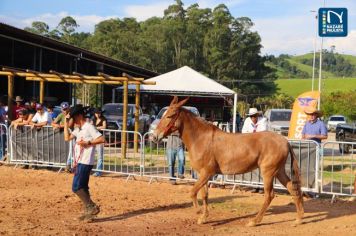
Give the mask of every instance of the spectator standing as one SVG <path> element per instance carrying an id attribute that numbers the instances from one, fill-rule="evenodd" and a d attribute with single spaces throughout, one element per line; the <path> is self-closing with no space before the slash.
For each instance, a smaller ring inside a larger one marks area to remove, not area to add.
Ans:
<path id="1" fill-rule="evenodd" d="M 175 177 L 175 162 L 177 158 L 178 160 L 178 178 L 183 179 L 184 177 L 184 173 L 185 157 L 183 144 L 178 132 L 179 131 L 175 131 L 175 132 L 168 136 L 166 150 L 166 154 L 168 161 L 169 168 L 169 172 L 170 176 L 173 179 L 170 179 L 171 184 L 175 185 L 176 184 Z"/>
<path id="2" fill-rule="evenodd" d="M 1 161 L 4 155 L 5 155 L 6 143 L 7 142 L 6 135 L 6 131 L 5 127 L 2 126 L 5 125 L 6 125 L 6 117 L 5 104 L 3 98 L 1 98 L 0 101 L 0 137 L 0 159 Z"/>
<path id="3" fill-rule="evenodd" d="M 307 121 L 302 131 L 302 138 L 304 139 L 313 140 L 320 144 L 322 139 L 326 139 L 328 138 L 327 129 L 324 123 L 319 119 L 322 115 L 322 112 L 314 108 L 308 108 L 303 111 L 307 114 Z"/>
<path id="4" fill-rule="evenodd" d="M 262 117 L 262 112 L 258 111 L 257 108 L 250 108 L 248 114 L 246 114 L 247 117 L 244 122 L 243 127 L 241 132 L 244 133 L 251 133 L 267 131 L 267 122 L 266 118 Z M 260 178 L 260 169 L 252 171 L 252 178 L 254 178 L 257 174 L 258 178 L 254 179 L 260 181 L 259 176 Z M 263 189 L 259 188 L 254 188 L 253 192 L 257 193 L 259 192 L 263 193 Z"/>
<path id="5" fill-rule="evenodd" d="M 25 108 L 23 104 L 23 100 L 21 96 L 16 96 L 15 101 L 16 103 L 14 107 L 13 108 L 13 115 L 12 119 L 15 120 L 19 118 L 19 111 Z"/>
<path id="6" fill-rule="evenodd" d="M 27 109 L 23 109 L 21 110 L 20 110 L 18 114 L 19 114 L 19 118 L 13 121 L 12 121 L 10 126 L 12 126 L 16 129 L 20 126 L 29 125 L 31 121 L 32 118 L 31 117 L 29 114 Z"/>
<path id="7" fill-rule="evenodd" d="M 106 129 L 107 127 L 107 121 L 105 117 L 103 116 L 103 112 L 100 108 L 96 108 L 94 111 L 94 116 L 92 122 L 93 124 L 100 133 L 103 134 L 103 129 Z M 97 163 L 96 168 L 98 171 L 93 174 L 93 176 L 98 177 L 102 175 L 103 174 L 99 171 L 103 170 L 103 159 L 104 149 L 104 145 L 103 143 L 96 145 L 97 155 Z"/>
<path id="8" fill-rule="evenodd" d="M 56 114 L 54 112 L 54 106 L 52 104 L 48 104 L 47 107 L 47 111 L 49 115 L 51 122 L 52 124 L 52 121 L 56 118 Z"/>
<path id="9" fill-rule="evenodd" d="M 42 104 L 37 104 L 36 107 L 36 111 L 37 111 L 35 115 L 32 119 L 30 123 L 33 129 L 35 127 L 38 128 L 42 128 L 43 126 L 50 125 L 51 121 L 48 112 L 44 110 L 44 108 Z"/>
<path id="10" fill-rule="evenodd" d="M 266 118 L 262 117 L 262 113 L 255 108 L 250 108 L 248 114 L 246 114 L 247 117 L 244 122 L 243 127 L 241 132 L 244 133 L 251 133 L 265 131 L 267 130 L 267 122 Z"/>
<path id="11" fill-rule="evenodd" d="M 69 103 L 67 102 L 62 102 L 60 105 L 61 109 L 61 113 L 56 117 L 52 123 L 52 126 L 54 130 L 59 129 L 63 129 L 66 121 L 66 116 L 68 116 L 69 112 Z M 73 157 L 73 149 L 75 142 L 75 140 L 74 139 L 69 141 L 69 151 L 67 159 L 67 161 L 65 169 L 66 172 L 71 172 L 71 168 Z M 72 129 L 74 123 L 72 118 L 70 118 L 68 122 L 68 128 Z"/>
<path id="12" fill-rule="evenodd" d="M 93 125 L 86 121 L 84 106 L 76 105 L 70 111 L 69 117 L 73 118 L 74 122 L 77 126 L 70 135 L 67 122 L 65 122 L 64 133 L 64 137 L 65 141 L 69 141 L 75 138 L 76 142 L 74 152 L 74 176 L 72 186 L 72 190 L 80 199 L 83 203 L 85 209 L 83 215 L 79 217 L 79 220 L 89 220 L 91 219 L 100 212 L 100 208 L 92 200 L 89 193 L 89 183 L 90 173 L 94 164 L 94 154 L 96 145 L 104 143 L 104 138 L 102 135 Z"/>

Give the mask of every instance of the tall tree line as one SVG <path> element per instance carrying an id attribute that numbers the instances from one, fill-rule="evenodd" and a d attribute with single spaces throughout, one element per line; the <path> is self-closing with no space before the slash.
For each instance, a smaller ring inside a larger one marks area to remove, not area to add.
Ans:
<path id="1" fill-rule="evenodd" d="M 272 68 L 265 66 L 266 57 L 260 55 L 261 46 L 261 38 L 257 32 L 252 31 L 253 23 L 248 17 L 233 17 L 226 5 L 220 4 L 213 9 L 207 8 L 200 8 L 198 4 L 194 4 L 185 8 L 182 0 L 175 0 L 164 12 L 164 17 L 153 17 L 139 23 L 135 18 L 111 19 L 103 21 L 97 24 L 93 33 L 81 33 L 75 32 L 78 26 L 75 20 L 70 16 L 63 18 L 55 29 L 51 30 L 45 22 L 33 22 L 32 27 L 25 28 L 26 30 L 57 39 L 104 55 L 119 60 L 161 73 L 164 73 L 182 66 L 187 65 L 234 90 L 251 98 L 260 95 L 273 94 L 276 90 L 276 86 L 273 82 L 276 78 L 275 72 Z"/>

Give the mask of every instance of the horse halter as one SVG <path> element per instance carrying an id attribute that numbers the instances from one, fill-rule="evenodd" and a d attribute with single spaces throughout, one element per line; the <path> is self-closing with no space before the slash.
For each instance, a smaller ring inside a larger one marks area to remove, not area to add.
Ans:
<path id="1" fill-rule="evenodd" d="M 173 132 L 179 129 L 178 128 L 178 127 L 175 126 L 175 122 L 176 122 L 180 114 L 180 110 L 178 110 L 178 111 L 174 118 L 172 118 L 166 128 L 164 129 L 163 133 L 163 137 L 165 137 L 168 131 L 172 128 L 173 128 L 172 131 Z"/>

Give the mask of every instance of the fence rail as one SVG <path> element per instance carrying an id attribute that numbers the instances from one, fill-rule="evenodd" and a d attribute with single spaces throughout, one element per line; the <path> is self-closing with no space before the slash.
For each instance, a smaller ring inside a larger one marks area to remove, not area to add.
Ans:
<path id="1" fill-rule="evenodd" d="M 8 146 L 9 148 L 8 141 L 8 129 L 6 125 L 4 124 L 0 124 L 0 161 L 2 161 L 7 154 L 8 152 Z"/>

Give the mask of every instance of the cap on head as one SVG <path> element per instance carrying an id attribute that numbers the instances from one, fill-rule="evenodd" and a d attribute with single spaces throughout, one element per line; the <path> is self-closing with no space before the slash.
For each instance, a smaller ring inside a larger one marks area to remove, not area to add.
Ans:
<path id="1" fill-rule="evenodd" d="M 65 109 L 64 110 L 69 108 L 69 103 L 67 102 L 62 102 L 60 105 L 61 109 Z"/>
<path id="2" fill-rule="evenodd" d="M 43 108 L 42 104 L 38 103 L 37 105 L 36 103 L 36 110 L 42 110 Z"/>

